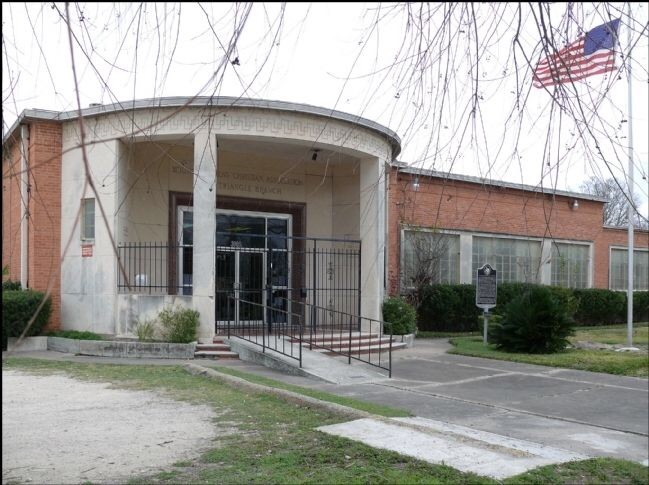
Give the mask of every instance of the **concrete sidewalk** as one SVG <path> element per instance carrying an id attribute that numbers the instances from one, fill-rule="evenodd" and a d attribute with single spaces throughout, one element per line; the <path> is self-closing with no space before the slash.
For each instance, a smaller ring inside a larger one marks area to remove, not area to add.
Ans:
<path id="1" fill-rule="evenodd" d="M 443 339 L 417 340 L 413 348 L 393 353 L 393 378 L 389 379 L 374 368 L 355 362 L 348 366 L 345 359 L 323 357 L 321 372 L 327 372 L 332 383 L 310 377 L 291 375 L 256 364 L 242 361 L 190 361 L 208 367 L 228 367 L 305 387 L 408 410 L 415 416 L 509 438 L 561 449 L 573 454 L 622 458 L 648 464 L 649 456 L 648 379 L 625 377 L 446 354 L 449 344 Z M 51 352 L 32 353 L 34 357 L 62 359 L 83 362 L 104 362 L 130 364 L 178 364 L 184 361 L 144 359 L 111 359 L 76 356 Z"/>
<path id="2" fill-rule="evenodd" d="M 289 383 L 375 403 L 406 409 L 416 416 L 467 427 L 477 430 L 554 447 L 587 456 L 606 456 L 626 459 L 649 464 L 649 381 L 644 379 L 446 354 L 449 345 L 445 339 L 418 339 L 413 348 L 393 353 L 393 379 L 388 379 L 378 373 L 372 381 L 332 384 L 304 377 L 286 375 L 274 370 L 240 361 L 205 363 L 201 365 L 226 366 Z M 366 365 L 354 361 L 351 367 L 361 372 L 371 372 Z"/>

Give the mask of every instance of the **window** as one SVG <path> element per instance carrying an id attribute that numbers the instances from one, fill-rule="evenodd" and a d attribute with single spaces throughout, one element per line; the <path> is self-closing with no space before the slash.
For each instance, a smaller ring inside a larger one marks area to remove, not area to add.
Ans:
<path id="1" fill-rule="evenodd" d="M 577 244 L 557 243 L 552 243 L 551 272 L 551 285 L 572 288 L 584 288 L 588 287 L 589 252 L 589 246 Z"/>
<path id="2" fill-rule="evenodd" d="M 455 284 L 460 282 L 460 266 L 459 235 L 442 234 L 421 229 L 403 230 L 402 236 L 401 255 L 401 286 L 402 290 L 415 288 L 425 282 Z"/>
<path id="3" fill-rule="evenodd" d="M 95 198 L 89 198 L 87 199 L 82 199 L 81 216 L 81 240 L 95 240 Z"/>
<path id="4" fill-rule="evenodd" d="M 518 239 L 473 236 L 472 270 L 473 283 L 476 283 L 476 270 L 488 262 L 498 271 L 498 282 L 525 282 L 534 283 L 538 282 L 541 255 L 541 242 Z"/>
<path id="5" fill-rule="evenodd" d="M 628 253 L 627 249 L 612 248 L 610 255 L 610 272 L 609 270 L 610 279 L 609 288 L 615 290 L 626 290 L 628 286 Z M 634 250 L 633 266 L 634 284 L 634 290 L 649 290 L 649 251 L 643 250 Z"/>

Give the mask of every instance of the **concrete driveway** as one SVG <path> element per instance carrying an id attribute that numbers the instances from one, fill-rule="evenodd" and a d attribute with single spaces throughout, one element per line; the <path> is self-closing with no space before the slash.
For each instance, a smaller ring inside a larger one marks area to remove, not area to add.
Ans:
<path id="1" fill-rule="evenodd" d="M 377 379 L 370 383 L 328 384 L 301 377 L 290 376 L 246 362 L 217 363 L 292 383 L 358 399 L 407 409 L 417 416 L 469 427 L 513 438 L 530 441 L 590 456 L 607 456 L 627 459 L 648 464 L 649 454 L 649 392 L 648 379 L 625 377 L 446 354 L 450 345 L 444 339 L 416 340 L 415 347 L 393 353 L 393 379 Z"/>

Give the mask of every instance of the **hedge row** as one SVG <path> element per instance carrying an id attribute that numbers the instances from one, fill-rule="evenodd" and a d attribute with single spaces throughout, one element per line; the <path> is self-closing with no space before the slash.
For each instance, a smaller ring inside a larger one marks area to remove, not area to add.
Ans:
<path id="1" fill-rule="evenodd" d="M 36 311 L 44 297 L 44 293 L 31 290 L 2 290 L 2 346 L 4 351 L 7 347 L 8 337 L 19 337 Z M 49 297 L 41 309 L 26 336 L 31 336 L 39 334 L 49 319 L 51 312 L 51 300 Z"/>
<path id="2" fill-rule="evenodd" d="M 418 329 L 428 331 L 478 331 L 482 310 L 475 306 L 475 285 L 431 285 L 423 288 L 421 304 L 417 310 Z M 546 287 L 551 291 L 552 296 L 573 308 L 575 324 L 585 326 L 627 322 L 627 302 L 626 293 L 603 289 L 571 289 L 559 287 Z M 497 296 L 498 305 L 490 311 L 501 315 L 508 303 L 517 296 L 522 294 L 527 290 L 538 285 L 518 283 L 502 283 L 498 285 Z M 633 311 L 633 321 L 638 322 L 649 322 L 649 292 L 634 292 Z"/>

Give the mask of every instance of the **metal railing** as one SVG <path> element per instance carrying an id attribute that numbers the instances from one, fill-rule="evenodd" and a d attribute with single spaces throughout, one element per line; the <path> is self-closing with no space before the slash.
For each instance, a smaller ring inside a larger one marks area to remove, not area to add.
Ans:
<path id="1" fill-rule="evenodd" d="M 119 292 L 124 292 L 148 294 L 169 294 L 192 295 L 192 271 L 188 271 L 193 266 L 193 245 L 186 245 L 174 244 L 167 242 L 138 242 L 136 243 L 119 243 L 118 248 L 118 256 L 117 287 Z M 124 269 L 124 275 L 119 267 L 119 262 Z"/>
<path id="2" fill-rule="evenodd" d="M 239 299 L 229 295 L 230 300 L 252 312 L 259 312 L 261 320 L 249 320 L 242 324 L 237 315 L 233 322 L 226 322 L 227 334 L 228 338 L 236 337 L 262 347 L 262 353 L 271 350 L 298 361 L 302 368 L 302 353 L 303 327 L 301 323 L 296 324 L 295 321 L 300 319 L 300 315 L 291 315 L 296 318 L 291 318 L 288 312 L 250 301 Z"/>
<path id="3" fill-rule="evenodd" d="M 262 353 L 271 350 L 299 361 L 302 367 L 302 346 L 308 346 L 310 350 L 320 349 L 335 355 L 346 357 L 349 365 L 354 360 L 388 371 L 388 376 L 392 378 L 392 352 L 393 334 L 383 335 L 384 322 L 302 302 L 286 302 L 287 307 L 300 308 L 298 312 L 289 312 L 252 301 L 242 300 L 230 295 L 228 299 L 244 308 L 239 314 L 251 314 L 252 310 L 258 315 L 259 319 L 242 321 L 237 318 L 232 322 L 225 322 L 228 338 L 237 337 L 262 347 Z M 312 322 L 319 321 L 318 325 L 309 324 L 302 325 L 303 314 L 309 314 Z M 302 304 L 307 311 L 302 311 Z"/>
<path id="4" fill-rule="evenodd" d="M 302 323 L 311 323 L 312 316 L 303 312 L 305 302 L 353 314 L 360 314 L 361 253 L 359 240 L 351 240 L 297 237 L 274 235 L 239 234 L 217 232 L 217 241 L 222 244 L 216 247 L 215 264 L 215 288 L 217 332 L 224 331 L 221 322 L 234 320 L 236 312 L 240 314 L 240 321 L 259 319 L 259 309 L 247 308 L 251 315 L 246 315 L 235 300 L 246 300 L 285 311 L 293 318 L 296 313 Z M 234 295 L 235 301 L 228 297 Z"/>
<path id="5" fill-rule="evenodd" d="M 308 345 L 310 349 L 316 348 L 324 350 L 336 355 L 346 357 L 350 365 L 353 359 L 387 371 L 390 378 L 392 373 L 392 351 L 393 335 L 382 333 L 386 327 L 382 321 L 304 302 L 294 303 L 293 305 L 303 306 L 304 310 L 299 309 L 296 313 L 309 315 L 305 326 L 303 342 Z"/>

